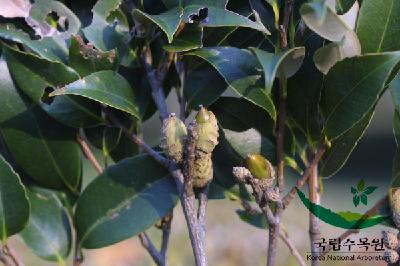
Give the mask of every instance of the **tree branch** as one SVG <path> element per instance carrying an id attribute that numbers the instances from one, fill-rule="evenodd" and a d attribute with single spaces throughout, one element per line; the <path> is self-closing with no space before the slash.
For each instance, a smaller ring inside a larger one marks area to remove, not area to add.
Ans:
<path id="1" fill-rule="evenodd" d="M 281 231 L 280 231 L 279 235 L 280 237 L 283 241 L 288 247 L 293 256 L 295 257 L 298 262 L 300 266 L 307 266 L 307 265 L 303 259 L 299 252 L 295 246 L 292 242 L 290 238 Z"/>
<path id="2" fill-rule="evenodd" d="M 163 83 L 163 79 L 152 66 L 153 61 L 150 46 L 144 46 L 142 54 L 142 60 L 144 68 L 146 71 L 148 80 L 151 87 L 152 97 L 155 103 L 160 114 L 160 120 L 162 121 L 167 118 L 168 118 L 169 114 L 165 99 L 165 96 L 162 83 Z"/>
<path id="3" fill-rule="evenodd" d="M 388 197 L 386 196 L 382 198 L 377 202 L 376 204 L 367 211 L 364 214 L 360 219 L 362 221 L 364 219 L 376 214 L 383 205 L 388 201 Z M 348 237 L 350 235 L 359 233 L 360 230 L 356 229 L 348 229 L 350 230 L 346 230 L 343 234 L 341 234 L 338 238 L 342 241 Z M 332 247 L 327 247 L 329 248 L 320 254 L 323 255 L 324 255 L 330 252 L 331 248 Z"/>
<path id="4" fill-rule="evenodd" d="M 284 198 L 282 202 L 285 209 L 290 203 L 291 201 L 295 196 L 296 194 L 296 189 L 300 189 L 307 181 L 314 168 L 317 167 L 319 162 L 326 151 L 328 145 L 324 144 L 318 149 L 318 150 L 313 159 L 305 171 L 302 176 L 297 182 L 296 184 Z"/>
<path id="5" fill-rule="evenodd" d="M 165 265 L 165 261 L 162 256 L 157 250 L 153 243 L 151 241 L 148 236 L 145 232 L 143 232 L 139 234 L 139 238 L 142 245 L 148 252 L 154 261 L 158 266 L 163 266 Z"/>
<path id="6" fill-rule="evenodd" d="M 90 148 L 86 142 L 80 137 L 82 136 L 77 135 L 77 141 L 81 148 L 81 149 L 85 156 L 90 162 L 97 172 L 100 173 L 103 171 L 102 167 L 99 163 L 94 155 L 90 149 Z"/>
<path id="7" fill-rule="evenodd" d="M 318 253 L 318 249 L 314 244 L 320 237 L 321 232 L 320 231 L 320 225 L 319 220 L 314 214 L 310 212 L 309 215 L 309 233 L 311 249 L 311 253 L 313 256 L 317 256 L 319 252 Z M 311 170 L 311 172 L 308 182 L 309 180 L 309 195 L 310 201 L 316 204 L 320 204 L 320 199 L 318 179 L 318 164 L 315 164 Z M 319 260 L 312 260 L 311 264 L 314 266 L 318 266 L 319 264 Z"/>
<path id="8" fill-rule="evenodd" d="M 23 264 L 18 257 L 12 248 L 6 243 L 4 243 L 2 249 L 2 254 L 8 257 L 12 264 L 11 265 L 19 266 L 23 266 Z"/>
<path id="9" fill-rule="evenodd" d="M 162 229 L 161 227 L 162 233 L 162 241 L 160 251 L 161 256 L 163 257 L 165 262 L 167 261 L 167 253 L 169 242 L 170 235 L 171 229 L 171 225 L 173 217 L 173 212 L 171 211 L 168 215 L 163 218 L 162 225 Z"/>

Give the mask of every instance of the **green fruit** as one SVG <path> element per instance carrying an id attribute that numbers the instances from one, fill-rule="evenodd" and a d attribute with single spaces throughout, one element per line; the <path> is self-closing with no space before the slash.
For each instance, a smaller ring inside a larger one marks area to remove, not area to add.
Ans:
<path id="1" fill-rule="evenodd" d="M 183 159 L 184 147 L 187 135 L 187 129 L 184 123 L 180 119 L 175 116 L 175 114 L 171 114 L 168 118 L 163 121 L 161 141 L 160 147 L 162 148 L 169 159 L 174 161 L 179 164 Z"/>
<path id="2" fill-rule="evenodd" d="M 263 180 L 263 179 L 272 178 L 272 167 L 268 160 L 262 156 L 258 154 L 248 154 L 246 160 L 246 166 L 254 177 Z"/>

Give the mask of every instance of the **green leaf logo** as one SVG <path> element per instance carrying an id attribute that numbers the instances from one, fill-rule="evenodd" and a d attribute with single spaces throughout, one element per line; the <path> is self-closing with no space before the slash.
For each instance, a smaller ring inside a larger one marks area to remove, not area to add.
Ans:
<path id="1" fill-rule="evenodd" d="M 353 203 L 356 208 L 358 206 L 360 202 L 365 205 L 369 204 L 368 203 L 368 195 L 372 194 L 377 188 L 376 186 L 371 186 L 365 187 L 365 183 L 364 179 L 361 179 L 357 184 L 357 188 L 351 187 L 351 192 L 354 196 L 353 197 Z"/>

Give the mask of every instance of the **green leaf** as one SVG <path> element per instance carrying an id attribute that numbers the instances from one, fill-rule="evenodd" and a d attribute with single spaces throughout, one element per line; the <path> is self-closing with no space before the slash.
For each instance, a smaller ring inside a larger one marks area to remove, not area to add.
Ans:
<path id="1" fill-rule="evenodd" d="M 368 203 L 367 195 L 363 194 L 359 197 L 361 198 L 361 203 L 363 203 L 365 205 L 369 204 Z"/>
<path id="2" fill-rule="evenodd" d="M 116 70 L 118 65 L 118 60 L 115 49 L 109 52 L 104 52 L 98 51 L 94 48 L 90 46 L 85 44 L 81 36 L 72 36 L 69 51 L 69 65 L 77 71 L 81 77 L 91 74 L 91 73 L 103 70 Z"/>
<path id="3" fill-rule="evenodd" d="M 9 72 L 4 58 L 0 58 L 0 78 L 2 86 L 0 86 L 0 122 L 0 130 L 7 146 L 19 166 L 35 180 L 41 184 L 49 187 L 59 189 L 66 186 L 72 191 L 78 194 L 81 170 L 80 157 L 80 149 L 78 145 L 75 141 L 75 136 L 76 132 L 54 121 L 39 108 L 34 106 L 28 106 L 25 102 L 21 94 L 15 87 Z"/>
<path id="4" fill-rule="evenodd" d="M 214 48 L 203 48 L 187 53 L 187 55 L 193 55 L 202 58 L 211 64 L 224 78 L 228 85 L 238 93 L 251 102 L 261 107 L 268 112 L 271 117 L 275 120 L 276 116 L 276 112 L 275 107 L 271 98 L 260 86 L 258 83 L 261 79 L 260 66 L 255 57 L 247 50 L 243 50 L 232 47 L 216 47 Z"/>
<path id="5" fill-rule="evenodd" d="M 64 41 L 62 41 L 56 38 L 47 37 L 37 40 L 31 39 L 28 33 L 16 28 L 13 24 L 7 24 L 5 23 L 0 25 L 0 38 L 18 43 L 23 44 L 36 53 L 42 57 L 46 59 L 61 62 L 66 62 L 68 57 L 68 51 L 67 46 Z"/>
<path id="6" fill-rule="evenodd" d="M 50 94 L 50 96 L 65 95 L 77 95 L 85 97 L 128 113 L 139 119 L 138 109 L 136 105 L 134 94 L 128 82 L 120 75 L 112 71 L 100 71 L 91 74 L 75 82 L 69 84 L 63 88 L 56 90 Z"/>
<path id="7" fill-rule="evenodd" d="M 164 50 L 168 51 L 169 52 L 181 52 L 188 51 L 193 49 L 200 48 L 203 46 L 203 28 L 195 24 L 191 25 L 192 24 L 186 24 L 184 28 L 180 34 L 174 38 L 171 44 L 168 44 L 163 46 Z"/>
<path id="8" fill-rule="evenodd" d="M 236 210 L 236 212 L 241 220 L 249 224 L 261 229 L 265 229 L 268 228 L 268 223 L 265 217 L 262 213 L 256 213 L 254 214 L 244 210 Z"/>
<path id="9" fill-rule="evenodd" d="M 399 111 L 395 111 L 394 113 L 393 120 L 393 126 L 396 143 L 396 151 L 395 156 L 393 161 L 392 178 L 391 187 L 400 187 L 400 115 Z"/>
<path id="10" fill-rule="evenodd" d="M 36 255 L 45 260 L 56 261 L 61 265 L 65 265 L 65 261 L 69 254 L 71 249 L 72 233 L 70 221 L 67 210 L 63 206 L 56 193 L 57 192 L 36 187 L 32 187 L 28 189 L 29 201 L 31 205 L 31 213 L 27 227 L 20 233 L 20 235 L 25 243 Z"/>
<path id="11" fill-rule="evenodd" d="M 374 186 L 368 186 L 364 191 L 363 193 L 367 195 L 369 195 L 373 193 L 378 187 Z"/>
<path id="12" fill-rule="evenodd" d="M 152 226 L 157 221 L 166 215 L 175 205 L 178 199 L 176 188 L 174 181 L 166 170 L 151 158 L 147 156 L 138 156 L 126 159 L 108 168 L 87 187 L 78 200 L 74 219 L 77 231 L 82 247 L 87 248 L 98 248 L 110 245 L 136 235 Z"/>
<path id="13" fill-rule="evenodd" d="M 389 87 L 393 103 L 398 113 L 399 111 L 400 113 L 400 74 L 397 74 L 395 78 L 390 82 Z M 400 141 L 400 138 L 399 139 Z"/>
<path id="14" fill-rule="evenodd" d="M 12 168 L 10 164 L 0 155 L 0 226 L 0 230 L 1 242 L 5 241 L 8 237 L 21 231 L 27 224 L 29 217 L 29 204 L 25 189 L 17 173 Z"/>
<path id="15" fill-rule="evenodd" d="M 366 116 L 375 105 L 391 79 L 394 71 L 400 59 L 400 52 L 392 52 L 394 53 L 372 54 L 343 60 L 334 66 L 328 74 L 326 78 L 322 104 L 326 118 L 324 130 L 329 140 L 334 140 L 349 130 Z M 347 74 L 352 72 L 352 76 Z"/>
<path id="16" fill-rule="evenodd" d="M 203 68 L 190 71 L 187 76 L 186 80 L 184 84 L 184 95 L 186 99 L 187 103 L 188 109 L 197 109 L 199 105 L 208 106 L 217 100 L 226 90 L 227 86 L 225 81 L 223 77 L 210 66 L 208 66 Z"/>
<path id="17" fill-rule="evenodd" d="M 9 68 L 14 80 L 22 91 L 26 94 L 36 103 L 40 104 L 43 109 L 51 116 L 58 121 L 71 127 L 91 126 L 104 123 L 104 119 L 100 115 L 100 107 L 86 99 L 78 99 L 74 96 L 66 96 L 47 103 L 42 100 L 47 96 L 46 88 L 54 89 L 79 79 L 78 74 L 71 68 L 61 63 L 44 59 L 31 54 L 22 52 L 9 47 L 5 49 L 5 54 Z"/>
<path id="18" fill-rule="evenodd" d="M 355 0 L 336 0 L 336 11 L 338 15 L 342 15 L 348 12 L 354 4 L 357 1 Z"/>
<path id="19" fill-rule="evenodd" d="M 298 71 L 302 64 L 305 55 L 305 51 L 304 47 L 297 47 L 283 52 L 275 53 L 269 53 L 265 51 L 255 48 L 251 49 L 254 53 L 258 59 L 262 67 L 264 72 L 265 90 L 267 94 L 270 94 L 275 80 L 275 78 L 288 78 L 294 75 Z"/>
<path id="20" fill-rule="evenodd" d="M 226 9 L 224 8 L 213 6 L 205 4 L 198 5 L 191 3 L 185 7 L 182 17 L 183 21 L 190 24 L 189 17 L 194 14 L 198 14 L 199 10 L 205 7 L 208 9 L 208 18 L 199 23 L 202 27 L 245 27 L 254 29 L 262 32 L 268 35 L 271 33 L 265 27 L 262 23 L 253 21 L 244 16 Z"/>
<path id="21" fill-rule="evenodd" d="M 174 35 L 177 30 L 180 23 L 183 12 L 183 9 L 179 7 L 174 8 L 169 10 L 163 13 L 157 15 L 153 15 L 147 14 L 138 9 L 133 10 L 133 14 L 137 20 L 147 21 L 146 19 L 151 22 L 156 24 L 167 36 L 169 43 L 172 43 Z"/>
<path id="22" fill-rule="evenodd" d="M 363 53 L 377 53 L 391 51 L 395 51 L 400 49 L 400 45 L 398 38 L 400 31 L 399 23 L 400 19 L 400 2 L 396 0 L 383 0 L 379 1 L 369 0 L 363 0 L 359 13 L 359 16 L 357 20 L 357 27 L 356 31 L 361 43 Z"/>
<path id="23" fill-rule="evenodd" d="M 352 57 L 361 54 L 361 49 L 360 44 L 356 34 L 354 32 L 343 20 L 337 16 L 333 10 L 318 1 L 304 4 L 300 7 L 300 13 L 302 18 L 308 27 L 322 37 L 334 43 L 322 48 L 314 56 L 317 68 L 322 72 L 326 74 L 332 66 L 336 64 L 336 62 L 348 57 Z"/>
<path id="24" fill-rule="evenodd" d="M 356 188 L 352 187 L 351 188 L 351 192 L 352 194 L 356 194 L 357 192 Z"/>
<path id="25" fill-rule="evenodd" d="M 93 18 L 90 25 L 82 30 L 88 41 L 98 49 L 104 52 L 109 50 L 116 49 L 120 59 L 121 59 L 121 64 L 128 67 L 133 65 L 137 65 L 137 59 L 134 52 L 133 54 L 128 46 L 129 34 L 129 29 L 118 23 L 108 22 L 107 18 L 111 15 L 112 12 L 118 9 L 122 2 L 122 0 L 98 0 L 93 8 Z"/>
<path id="26" fill-rule="evenodd" d="M 299 128 L 309 142 L 318 142 L 321 137 L 321 133 L 320 110 L 319 106 L 323 84 L 323 76 L 314 65 L 313 57 L 315 52 L 323 43 L 323 39 L 313 32 L 306 40 L 303 45 L 306 47 L 307 52 L 303 64 L 297 73 L 287 81 L 287 97 L 288 115 L 294 122 L 295 126 Z"/>
<path id="27" fill-rule="evenodd" d="M 361 121 L 356 124 L 349 130 L 347 132 L 331 142 L 332 145 L 330 149 L 328 149 L 322 158 L 321 163 L 321 175 L 327 177 L 332 176 L 340 170 L 346 162 L 360 139 L 361 139 L 369 125 L 373 116 L 373 108 Z"/>
<path id="28" fill-rule="evenodd" d="M 301 191 L 297 189 L 297 192 L 301 200 L 308 210 L 317 217 L 321 220 L 327 223 L 336 227 L 347 229 L 361 229 L 371 227 L 381 223 L 390 217 L 385 215 L 366 216 L 362 214 L 351 214 L 343 215 L 344 212 L 334 212 L 331 210 L 324 207 L 311 202 L 309 200 Z M 355 205 L 358 206 L 360 198 L 356 195 L 353 199 Z M 357 196 L 358 200 L 354 200 Z"/>
<path id="29" fill-rule="evenodd" d="M 356 194 L 353 198 L 353 203 L 356 208 L 358 206 L 360 201 L 360 197 L 357 195 Z"/>
<path id="30" fill-rule="evenodd" d="M 357 190 L 360 192 L 361 192 L 363 191 L 365 187 L 365 183 L 364 179 L 362 179 L 358 182 L 357 186 Z"/>

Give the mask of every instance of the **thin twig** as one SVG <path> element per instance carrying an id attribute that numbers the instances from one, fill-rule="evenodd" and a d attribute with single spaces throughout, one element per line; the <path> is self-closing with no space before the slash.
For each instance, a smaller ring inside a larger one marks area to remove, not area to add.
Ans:
<path id="1" fill-rule="evenodd" d="M 157 72 L 152 66 L 153 61 L 151 51 L 149 46 L 144 46 L 142 54 L 142 60 L 144 67 L 146 71 L 148 80 L 151 87 L 152 96 L 155 103 L 160 114 L 160 120 L 162 121 L 167 118 L 169 115 L 165 99 L 165 96 L 162 84 L 164 79 L 161 79 Z"/>
<path id="2" fill-rule="evenodd" d="M 9 257 L 13 264 L 13 265 L 18 266 L 23 266 L 23 264 L 16 254 L 14 250 L 6 243 L 4 243 L 3 246 L 3 254 Z"/>
<path id="3" fill-rule="evenodd" d="M 16 266 L 16 264 L 12 262 L 12 260 L 3 252 L 3 248 L 1 248 L 0 251 L 0 263 L 1 261 L 4 265 L 5 266 Z"/>
<path id="4" fill-rule="evenodd" d="M 81 148 L 81 149 L 85 156 L 90 162 L 97 172 L 100 173 L 103 171 L 102 166 L 101 166 L 92 152 L 89 146 L 86 142 L 86 141 L 82 139 L 78 134 L 77 137 L 77 141 Z"/>
<path id="5" fill-rule="evenodd" d="M 169 242 L 170 235 L 171 229 L 171 225 L 173 217 L 173 213 L 172 211 L 164 217 L 162 223 L 162 240 L 161 244 L 160 253 L 166 263 L 167 260 L 167 253 Z"/>
<path id="6" fill-rule="evenodd" d="M 198 218 L 198 228 L 202 244 L 205 246 L 206 226 L 206 210 L 208 198 L 209 185 L 207 185 L 207 186 L 201 189 L 198 194 L 198 201 L 199 203 L 197 220 Z"/>
<path id="7" fill-rule="evenodd" d="M 306 266 L 306 264 L 295 246 L 291 240 L 290 237 L 280 230 L 279 235 L 279 236 L 288 247 L 292 254 L 296 259 L 301 266 Z M 250 213 L 251 214 L 260 214 L 260 212 L 256 209 L 251 206 L 250 203 L 244 200 L 242 200 L 241 203 L 246 212 Z M 267 220 L 268 222 L 268 217 Z"/>
<path id="8" fill-rule="evenodd" d="M 307 181 L 313 169 L 316 167 L 327 149 L 326 144 L 323 144 L 318 150 L 313 159 L 307 168 L 304 172 L 302 176 L 297 182 L 296 184 L 284 198 L 282 202 L 283 202 L 284 209 L 285 208 L 290 204 L 291 200 L 295 197 L 297 189 L 300 189 Z"/>
<path id="9" fill-rule="evenodd" d="M 318 218 L 311 212 L 309 214 L 309 233 L 311 249 L 311 253 L 314 257 L 318 255 L 318 248 L 313 244 L 319 239 L 321 234 L 320 227 L 320 223 Z M 309 185 L 309 198 L 312 203 L 319 204 L 320 202 L 319 186 L 318 179 L 318 166 L 316 163 L 311 170 L 311 173 L 308 181 Z M 319 266 L 319 260 L 312 260 L 312 266 Z"/>
<path id="10" fill-rule="evenodd" d="M 388 197 L 386 195 L 385 197 L 381 198 L 378 202 L 367 211 L 363 214 L 363 216 L 358 220 L 362 221 L 367 218 L 378 213 L 380 208 L 388 201 Z M 342 241 L 352 234 L 356 234 L 359 233 L 360 230 L 356 229 L 351 229 L 347 230 L 337 238 L 340 239 Z M 326 250 L 321 253 L 321 255 L 324 255 L 330 252 L 331 248 L 330 245 Z"/>
<path id="11" fill-rule="evenodd" d="M 73 261 L 73 265 L 76 266 L 80 266 L 83 262 L 83 256 L 81 246 L 79 241 L 78 238 L 77 238 L 75 242 L 75 248 Z"/>
<path id="12" fill-rule="evenodd" d="M 295 246 L 292 242 L 290 238 L 281 231 L 280 231 L 279 235 L 280 237 L 283 241 L 288 247 L 293 256 L 295 257 L 298 262 L 300 266 L 307 266 L 307 265 L 304 260 Z"/>
<path id="13" fill-rule="evenodd" d="M 145 232 L 143 232 L 139 234 L 139 238 L 143 247 L 146 249 L 154 261 L 158 266 L 163 266 L 165 265 L 165 261 L 162 256 L 157 250 L 153 243 L 151 241 L 148 236 Z"/>

